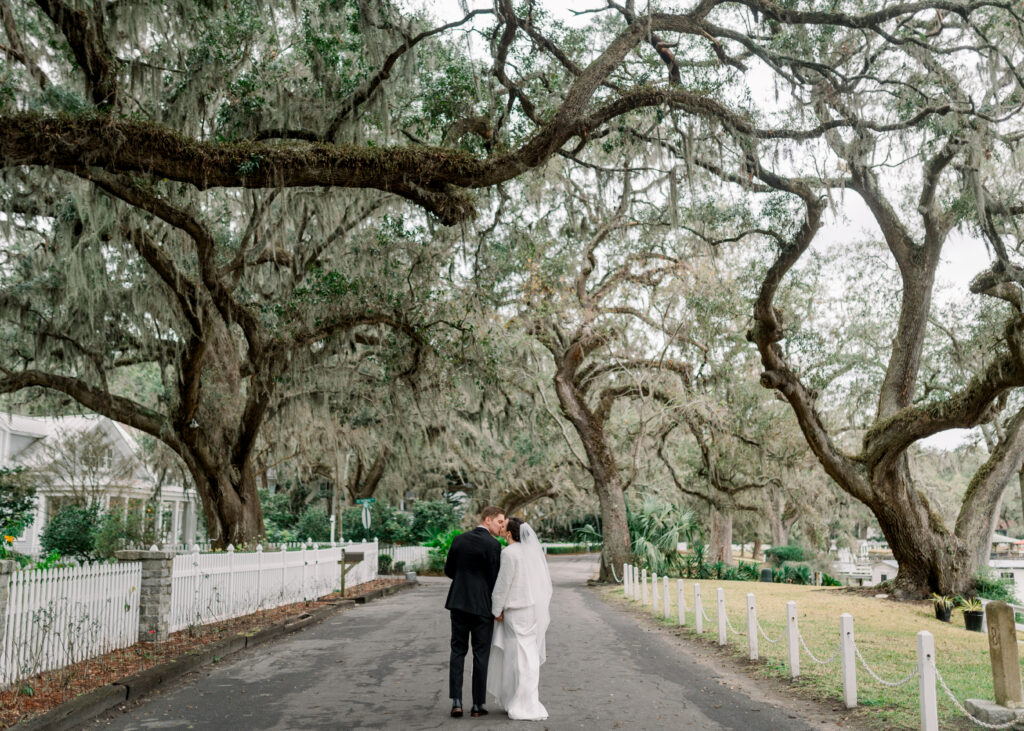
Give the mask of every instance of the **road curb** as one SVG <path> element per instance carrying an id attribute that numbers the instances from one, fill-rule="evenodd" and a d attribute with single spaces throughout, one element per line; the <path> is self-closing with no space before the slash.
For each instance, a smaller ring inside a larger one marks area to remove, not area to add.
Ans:
<path id="1" fill-rule="evenodd" d="M 12 726 L 15 731 L 63 731 L 78 728 L 123 703 L 140 699 L 155 689 L 192 671 L 217 662 L 236 653 L 274 640 L 323 621 L 342 610 L 416 586 L 416 582 L 406 581 L 401 584 L 374 590 L 363 596 L 350 599 L 333 600 L 326 606 L 311 610 L 298 618 L 276 623 L 249 635 L 241 634 L 223 639 L 205 646 L 193 652 L 118 680 L 72 699 L 42 714 Z"/>

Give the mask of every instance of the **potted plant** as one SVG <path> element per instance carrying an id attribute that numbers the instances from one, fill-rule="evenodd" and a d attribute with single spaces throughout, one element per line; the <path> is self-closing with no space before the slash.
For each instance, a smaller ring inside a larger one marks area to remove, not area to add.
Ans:
<path id="1" fill-rule="evenodd" d="M 964 599 L 962 606 L 966 630 L 980 632 L 981 633 L 984 615 L 984 609 L 981 600 L 977 598 Z"/>
<path id="2" fill-rule="evenodd" d="M 954 598 L 950 596 L 933 593 L 932 598 L 936 618 L 945 622 L 950 622 L 951 614 L 954 604 Z"/>

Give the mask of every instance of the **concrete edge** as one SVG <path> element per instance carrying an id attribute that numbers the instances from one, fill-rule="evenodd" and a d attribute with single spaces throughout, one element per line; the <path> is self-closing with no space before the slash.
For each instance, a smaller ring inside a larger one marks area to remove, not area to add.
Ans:
<path id="1" fill-rule="evenodd" d="M 375 590 L 362 597 L 333 601 L 326 606 L 314 609 L 294 620 L 279 622 L 249 635 L 241 634 L 223 639 L 186 654 L 87 692 L 48 711 L 10 727 L 18 731 L 61 731 L 78 728 L 111 709 L 130 700 L 137 700 L 159 687 L 201 667 L 218 662 L 228 656 L 273 640 L 320 622 L 344 609 L 415 586 L 416 582 L 406 581 L 400 584 Z"/>

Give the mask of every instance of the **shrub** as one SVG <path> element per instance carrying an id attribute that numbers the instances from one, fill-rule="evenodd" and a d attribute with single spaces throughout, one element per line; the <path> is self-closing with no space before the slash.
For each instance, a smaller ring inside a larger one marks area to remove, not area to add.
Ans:
<path id="1" fill-rule="evenodd" d="M 303 541 L 309 539 L 315 542 L 325 542 L 330 540 L 330 521 L 326 509 L 321 506 L 310 506 L 300 515 L 294 531 L 298 540 Z"/>
<path id="2" fill-rule="evenodd" d="M 412 522 L 410 530 L 410 539 L 419 542 L 428 540 L 435 535 L 449 531 L 458 527 L 461 519 L 460 513 L 456 506 L 446 500 L 434 500 L 415 503 L 412 512 Z"/>
<path id="3" fill-rule="evenodd" d="M 70 505 L 63 508 L 54 515 L 44 529 L 41 538 L 41 545 L 44 552 L 49 553 L 55 551 L 62 555 L 86 561 L 93 560 L 95 556 L 95 541 L 99 526 L 99 511 L 96 505 L 86 507 Z"/>
<path id="4" fill-rule="evenodd" d="M 986 568 L 979 571 L 976 577 L 975 592 L 978 596 L 986 599 L 1002 601 L 1009 603 L 1016 603 L 1016 599 L 1013 582 L 998 578 Z"/>
<path id="5" fill-rule="evenodd" d="M 460 535 L 460 530 L 454 529 L 445 533 L 437 535 L 426 544 L 432 548 L 429 554 L 429 568 L 432 572 L 441 573 L 443 572 L 448 553 L 452 542 L 456 536 Z"/>
<path id="6" fill-rule="evenodd" d="M 809 566 L 804 564 L 787 564 L 782 567 L 785 582 L 793 584 L 805 585 L 813 583 L 813 578 L 811 570 Z"/>
<path id="7" fill-rule="evenodd" d="M 285 543 L 297 540 L 297 534 L 295 529 L 300 517 L 293 512 L 289 495 L 281 491 L 272 495 L 266 490 L 259 490 L 259 496 L 264 517 L 264 522 L 267 539 L 272 542 L 279 543 Z"/>
<path id="8" fill-rule="evenodd" d="M 381 542 L 390 544 L 407 543 L 411 537 L 411 525 L 408 515 L 385 503 L 376 502 L 370 505 L 371 525 L 369 531 L 364 529 L 362 523 L 362 506 L 357 506 L 343 511 L 342 524 L 345 539 L 359 541 L 377 539 Z"/>
<path id="9" fill-rule="evenodd" d="M 22 466 L 13 468 L 0 468 L 0 536 L 7 535 L 18 537 L 32 521 L 34 512 L 36 488 L 29 482 L 29 474 Z"/>
<path id="10" fill-rule="evenodd" d="M 737 568 L 737 572 L 740 580 L 749 581 L 758 581 L 760 577 L 760 573 L 758 563 L 739 561 Z"/>
<path id="11" fill-rule="evenodd" d="M 152 517 L 151 506 L 143 515 L 133 511 L 125 514 L 121 511 L 107 512 L 100 517 L 95 536 L 95 552 L 98 558 L 113 558 L 115 551 L 136 548 L 144 549 L 158 542 L 159 538 Z"/>
<path id="12" fill-rule="evenodd" d="M 397 574 L 403 574 L 405 571 L 406 562 L 402 561 L 398 561 L 394 563 L 394 572 Z"/>
<path id="13" fill-rule="evenodd" d="M 387 574 L 391 573 L 392 562 L 393 560 L 390 555 L 383 553 L 378 553 L 378 574 Z"/>
<path id="14" fill-rule="evenodd" d="M 841 582 L 827 573 L 822 573 L 822 586 L 842 586 Z"/>
<path id="15" fill-rule="evenodd" d="M 774 564 L 779 567 L 788 562 L 797 562 L 806 560 L 806 555 L 804 549 L 797 545 L 785 545 L 771 548 L 765 551 L 765 556 Z"/>

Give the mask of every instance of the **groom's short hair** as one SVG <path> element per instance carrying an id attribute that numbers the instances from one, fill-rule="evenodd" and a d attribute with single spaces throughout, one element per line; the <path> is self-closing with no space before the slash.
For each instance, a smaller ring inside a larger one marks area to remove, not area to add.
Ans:
<path id="1" fill-rule="evenodd" d="M 480 520 L 482 522 L 490 518 L 505 514 L 504 509 L 494 506 L 485 506 L 480 513 Z"/>

